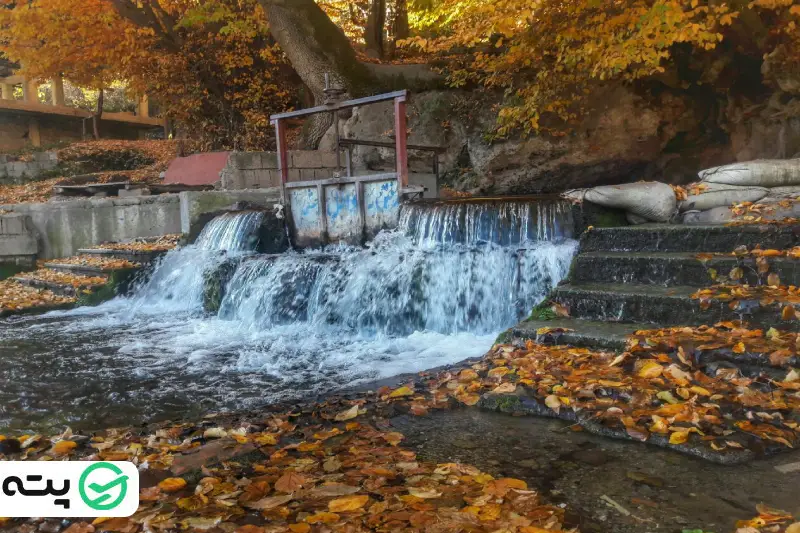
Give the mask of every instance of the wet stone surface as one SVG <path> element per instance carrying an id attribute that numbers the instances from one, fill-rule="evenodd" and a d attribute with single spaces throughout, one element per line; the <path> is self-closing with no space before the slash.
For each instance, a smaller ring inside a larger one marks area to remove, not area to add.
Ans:
<path id="1" fill-rule="evenodd" d="M 752 518 L 756 505 L 763 502 L 795 514 L 800 513 L 800 501 L 794 488 L 800 486 L 800 470 L 781 474 L 778 467 L 800 461 L 800 453 L 796 452 L 733 467 L 719 465 L 640 443 L 617 441 L 587 434 L 561 421 L 532 417 L 516 417 L 470 409 L 441 411 L 425 417 L 396 417 L 392 419 L 393 428 L 406 434 L 403 445 L 415 450 L 424 461 L 469 463 L 494 475 L 520 478 L 553 502 L 567 505 L 567 525 L 578 526 L 582 532 L 644 533 L 649 532 L 680 532 L 683 528 L 719 532 L 734 531 L 736 520 Z M 621 508 L 615 508 L 608 500 L 615 502 Z"/>

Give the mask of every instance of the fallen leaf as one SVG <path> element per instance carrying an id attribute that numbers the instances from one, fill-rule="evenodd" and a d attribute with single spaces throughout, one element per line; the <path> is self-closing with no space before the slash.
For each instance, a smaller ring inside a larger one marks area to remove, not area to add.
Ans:
<path id="1" fill-rule="evenodd" d="M 274 496 L 263 498 L 254 502 L 246 502 L 242 506 L 252 509 L 264 511 L 270 510 L 278 507 L 292 500 L 293 495 L 289 494 L 287 495 Z"/>
<path id="2" fill-rule="evenodd" d="M 409 487 L 408 490 L 411 495 L 418 498 L 427 499 L 433 499 L 441 497 L 442 493 L 433 489 L 428 488 L 416 487 Z"/>
<path id="3" fill-rule="evenodd" d="M 554 395 L 548 395 L 545 399 L 545 405 L 553 410 L 558 413 L 562 405 L 561 401 L 559 400 L 558 396 Z"/>
<path id="4" fill-rule="evenodd" d="M 158 485 L 159 489 L 164 492 L 168 493 L 175 492 L 179 491 L 186 487 L 187 483 L 183 478 L 174 478 L 167 478 L 161 481 Z"/>
<path id="5" fill-rule="evenodd" d="M 72 441 L 66 440 L 62 440 L 55 443 L 52 448 L 52 452 L 57 455 L 64 455 L 68 454 L 72 451 L 77 447 L 77 443 Z"/>
<path id="6" fill-rule="evenodd" d="M 406 396 L 410 396 L 414 394 L 413 390 L 407 386 L 403 386 L 393 391 L 389 394 L 389 398 L 397 398 Z"/>
<path id="7" fill-rule="evenodd" d="M 290 471 L 281 476 L 275 483 L 274 487 L 276 491 L 288 493 L 292 493 L 300 489 L 305 484 L 309 481 L 303 476 L 295 472 Z"/>
<path id="8" fill-rule="evenodd" d="M 352 407 L 346 410 L 339 413 L 335 417 L 335 421 L 345 421 L 350 420 L 358 416 L 359 412 L 359 405 L 353 405 Z"/>
<path id="9" fill-rule="evenodd" d="M 330 512 L 337 513 L 357 510 L 365 506 L 369 499 L 369 495 L 353 495 L 335 499 L 329 502 L 328 507 Z"/>

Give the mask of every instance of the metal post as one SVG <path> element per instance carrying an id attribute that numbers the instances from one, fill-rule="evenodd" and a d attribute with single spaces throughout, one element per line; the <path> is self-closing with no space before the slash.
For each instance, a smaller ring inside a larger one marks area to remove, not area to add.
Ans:
<path id="1" fill-rule="evenodd" d="M 396 147 L 396 162 L 398 186 L 398 195 L 402 198 L 403 191 L 408 185 L 408 165 L 407 142 L 406 102 L 405 96 L 395 98 L 395 125 Z"/>
<path id="2" fill-rule="evenodd" d="M 278 155 L 278 168 L 280 176 L 282 195 L 284 205 L 288 205 L 288 198 L 286 188 L 286 184 L 288 181 L 288 156 L 286 144 L 286 136 L 285 123 L 278 119 L 272 120 L 276 130 L 276 139 Z"/>

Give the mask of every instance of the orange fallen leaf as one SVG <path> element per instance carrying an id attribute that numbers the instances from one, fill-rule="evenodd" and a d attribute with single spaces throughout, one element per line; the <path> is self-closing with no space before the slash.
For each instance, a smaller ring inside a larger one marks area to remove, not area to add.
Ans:
<path id="1" fill-rule="evenodd" d="M 329 502 L 328 506 L 330 513 L 336 513 L 354 511 L 365 506 L 369 499 L 369 495 L 353 495 L 335 499 Z"/>

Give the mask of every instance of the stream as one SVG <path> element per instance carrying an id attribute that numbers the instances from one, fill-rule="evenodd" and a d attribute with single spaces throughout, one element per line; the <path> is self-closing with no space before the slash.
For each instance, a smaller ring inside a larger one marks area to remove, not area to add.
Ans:
<path id="1" fill-rule="evenodd" d="M 403 207 L 398 230 L 383 232 L 364 248 L 337 246 L 265 257 L 253 253 L 261 213 L 251 212 L 223 215 L 209 223 L 194 245 L 175 250 L 162 257 L 148 280 L 129 294 L 96 307 L 0 320 L 0 433 L 99 428 L 256 407 L 278 401 L 308 398 L 361 383 L 456 362 L 485 353 L 499 333 L 525 316 L 567 273 L 575 249 L 569 205 L 554 201 L 496 201 L 483 203 L 418 204 Z M 203 311 L 203 281 L 224 263 L 234 261 L 235 268 L 217 314 Z"/>

